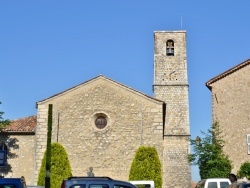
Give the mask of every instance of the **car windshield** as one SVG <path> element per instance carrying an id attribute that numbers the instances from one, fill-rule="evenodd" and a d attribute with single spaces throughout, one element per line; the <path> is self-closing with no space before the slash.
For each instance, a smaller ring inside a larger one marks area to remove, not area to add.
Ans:
<path id="1" fill-rule="evenodd" d="M 241 187 L 243 188 L 250 188 L 250 184 L 246 184 Z"/>
<path id="2" fill-rule="evenodd" d="M 14 188 L 17 187 L 13 184 L 2 184 L 1 183 L 0 188 Z"/>

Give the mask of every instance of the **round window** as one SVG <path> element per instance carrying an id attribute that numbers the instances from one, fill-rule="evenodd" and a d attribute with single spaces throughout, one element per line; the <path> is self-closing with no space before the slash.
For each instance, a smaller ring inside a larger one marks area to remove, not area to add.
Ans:
<path id="1" fill-rule="evenodd" d="M 105 112 L 101 111 L 98 112 L 96 112 L 93 114 L 92 115 L 90 121 L 91 119 L 91 124 L 94 129 L 98 131 L 102 131 L 107 130 L 111 123 L 110 120 L 110 118 Z"/>
<path id="2" fill-rule="evenodd" d="M 95 123 L 95 124 L 97 128 L 102 129 L 106 127 L 107 125 L 107 121 L 105 117 L 104 116 L 100 116 L 96 118 Z"/>

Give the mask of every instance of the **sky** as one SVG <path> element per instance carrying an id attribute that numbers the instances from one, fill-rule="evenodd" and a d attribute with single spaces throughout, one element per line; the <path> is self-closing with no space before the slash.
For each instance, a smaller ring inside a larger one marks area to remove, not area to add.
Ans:
<path id="1" fill-rule="evenodd" d="M 187 34 L 187 55 L 189 90 L 190 127 L 192 139 L 201 135 L 201 131 L 206 131 L 210 128 L 212 120 L 212 112 L 211 93 L 205 85 L 207 81 L 229 69 L 250 58 L 250 17 L 249 10 L 250 0 L 231 1 L 225 0 L 211 0 L 207 1 L 197 0 L 101 0 L 46 0 L 40 1 L 28 0 L 20 1 L 14 0 L 10 1 L 0 0 L 0 77 L 1 81 L 0 94 L 0 111 L 5 112 L 3 118 L 12 120 L 29 116 L 36 114 L 36 102 L 42 100 L 102 74 L 107 77 L 146 94 L 152 96 L 154 52 L 154 40 L 153 35 L 154 31 L 162 31 L 185 30 Z M 200 178 L 197 167 L 192 166 L 192 179 L 197 182 Z"/>

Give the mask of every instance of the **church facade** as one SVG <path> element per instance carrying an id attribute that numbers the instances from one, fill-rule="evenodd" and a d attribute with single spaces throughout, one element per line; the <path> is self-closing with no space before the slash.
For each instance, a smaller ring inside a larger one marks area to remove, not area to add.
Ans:
<path id="1" fill-rule="evenodd" d="M 7 160 L 11 167 L 11 172 L 6 171 L 6 176 L 25 176 L 27 182 L 31 185 L 36 183 L 43 156 L 46 149 L 47 136 L 48 108 L 49 103 L 53 105 L 52 142 L 58 142 L 64 147 L 68 154 L 73 176 L 86 176 L 88 169 L 92 166 L 95 176 L 109 176 L 115 179 L 128 180 L 130 166 L 139 146 L 151 146 L 156 147 L 162 166 L 163 187 L 191 187 L 191 169 L 187 157 L 190 151 L 190 145 L 189 140 L 190 136 L 189 113 L 187 68 L 186 49 L 186 31 L 154 31 L 155 48 L 154 57 L 154 81 L 153 86 L 154 96 L 148 96 L 136 90 L 101 75 L 48 98 L 37 102 L 37 115 L 15 121 L 6 129 L 2 140 L 8 145 L 10 139 L 16 139 L 17 148 L 9 150 L 16 156 Z"/>

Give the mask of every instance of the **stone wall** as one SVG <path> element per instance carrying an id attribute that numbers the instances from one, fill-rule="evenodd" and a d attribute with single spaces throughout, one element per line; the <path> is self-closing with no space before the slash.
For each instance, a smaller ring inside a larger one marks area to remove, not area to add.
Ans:
<path id="1" fill-rule="evenodd" d="M 190 148 L 189 139 L 190 135 L 189 118 L 188 86 L 186 52 L 186 31 L 160 31 L 155 33 L 155 50 L 154 59 L 155 57 L 154 68 L 155 75 L 154 84 L 154 96 L 158 99 L 165 101 L 166 105 L 166 111 L 164 135 L 163 169 L 164 173 L 164 182 L 163 187 L 191 187 L 191 170 L 190 165 L 187 159 L 190 152 Z M 174 41 L 174 53 L 171 57 L 166 54 L 166 43 L 170 40 Z"/>
<path id="2" fill-rule="evenodd" d="M 188 84 L 187 73 L 186 47 L 186 32 L 184 31 L 158 31 L 160 32 L 155 32 L 154 39 L 155 37 L 154 67 L 154 85 L 161 85 L 168 84 L 166 85 L 175 84 L 173 85 L 180 84 Z M 166 42 L 170 39 L 174 41 L 174 56 L 167 56 L 166 53 Z M 157 93 L 154 94 L 157 95 Z"/>
<path id="3" fill-rule="evenodd" d="M 164 149 L 163 153 L 164 159 L 164 167 L 163 165 L 164 177 L 165 187 L 177 187 L 181 188 L 182 187 L 191 187 L 191 176 L 190 165 L 187 161 L 187 154 L 189 153 L 189 149 L 190 145 L 188 144 L 189 142 L 189 137 L 187 136 L 179 136 L 181 135 L 176 136 L 172 135 L 173 136 L 165 136 L 164 139 Z"/>
<path id="4" fill-rule="evenodd" d="M 140 145 L 156 146 L 159 156 L 162 161 L 162 148 L 163 144 L 162 133 L 162 106 L 163 102 L 153 99 L 114 82 L 101 76 L 84 84 L 44 101 L 38 103 L 38 114 L 36 163 L 37 165 L 36 176 L 40 167 L 43 154 L 46 148 L 46 131 L 48 104 L 53 104 L 53 133 L 52 138 L 54 143 L 57 141 L 64 146 L 68 154 L 74 176 L 82 176 L 87 175 L 87 171 L 89 167 L 93 167 L 95 176 L 108 176 L 123 180 L 128 180 L 129 170 L 136 151 Z M 94 122 L 96 114 L 105 114 L 108 120 L 108 126 L 100 131 L 96 127 Z"/>
<path id="5" fill-rule="evenodd" d="M 213 121 L 218 121 L 223 133 L 223 138 L 226 143 L 223 148 L 225 152 L 233 162 L 233 173 L 236 173 L 239 169 L 241 164 L 246 161 L 250 161 L 250 155 L 248 155 L 246 134 L 250 134 L 250 96 L 249 98 L 250 90 L 250 67 L 249 65 L 242 68 L 211 84 L 212 90 L 212 109 Z"/>
<path id="6" fill-rule="evenodd" d="M 0 169 L 5 176 L 6 177 L 19 177 L 24 176 L 26 180 L 27 185 L 34 185 L 34 178 L 35 180 L 34 173 L 34 166 L 35 162 L 34 158 L 35 139 L 35 135 L 13 135 L 5 136 L 1 135 L 1 139 L 6 141 L 5 142 L 8 147 L 9 151 L 8 159 L 8 164 L 10 164 L 11 170 L 6 174 L 3 172 L 6 172 L 6 169 L 2 168 Z"/>

